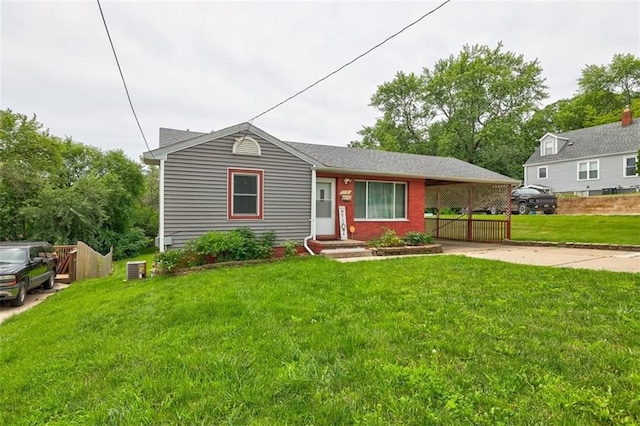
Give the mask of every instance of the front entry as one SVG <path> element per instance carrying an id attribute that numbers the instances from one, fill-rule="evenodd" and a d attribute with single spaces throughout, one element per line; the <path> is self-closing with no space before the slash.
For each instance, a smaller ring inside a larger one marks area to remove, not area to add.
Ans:
<path id="1" fill-rule="evenodd" d="M 316 182 L 316 234 L 320 236 L 335 236 L 335 179 L 329 178 L 318 178 Z"/>

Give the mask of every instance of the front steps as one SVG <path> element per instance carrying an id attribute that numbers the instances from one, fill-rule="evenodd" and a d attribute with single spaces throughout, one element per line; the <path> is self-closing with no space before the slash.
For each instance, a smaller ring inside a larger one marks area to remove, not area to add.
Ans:
<path id="1" fill-rule="evenodd" d="M 372 255 L 371 250 L 367 249 L 365 242 L 356 240 L 329 240 L 325 241 L 321 240 L 314 240 L 309 242 L 309 246 L 314 250 L 314 252 L 326 257 L 334 259 L 361 257 L 371 257 Z"/>

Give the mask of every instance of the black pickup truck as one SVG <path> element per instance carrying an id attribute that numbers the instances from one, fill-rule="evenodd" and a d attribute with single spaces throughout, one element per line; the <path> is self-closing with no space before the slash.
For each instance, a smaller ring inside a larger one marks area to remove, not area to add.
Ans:
<path id="1" fill-rule="evenodd" d="M 523 187 L 512 190 L 511 205 L 512 211 L 516 211 L 520 214 L 527 214 L 532 211 L 541 211 L 547 214 L 555 214 L 557 206 L 557 199 L 554 195 L 546 193 L 537 189 L 531 188 Z"/>
<path id="2" fill-rule="evenodd" d="M 51 245 L 44 242 L 0 242 L 0 301 L 8 300 L 15 307 L 23 305 L 28 291 L 38 287 L 50 289 L 54 286 L 57 262 L 57 258 Z"/>

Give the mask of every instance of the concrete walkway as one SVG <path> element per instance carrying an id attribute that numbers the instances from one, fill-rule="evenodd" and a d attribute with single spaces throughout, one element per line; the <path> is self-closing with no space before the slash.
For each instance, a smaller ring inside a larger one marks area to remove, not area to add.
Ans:
<path id="1" fill-rule="evenodd" d="M 501 261 L 519 264 L 588 269 L 640 273 L 640 252 L 609 250 L 549 247 L 538 247 L 482 243 L 473 243 L 460 241 L 438 240 L 437 243 L 442 245 L 443 253 L 438 255 L 462 255 L 470 257 Z M 338 259 L 342 261 L 377 260 L 382 260 L 401 256 L 374 256 L 365 258 Z"/>

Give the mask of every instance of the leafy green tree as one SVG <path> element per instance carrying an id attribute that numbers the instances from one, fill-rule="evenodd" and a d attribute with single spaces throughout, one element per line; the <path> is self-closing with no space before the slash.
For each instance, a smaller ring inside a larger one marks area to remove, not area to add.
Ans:
<path id="1" fill-rule="evenodd" d="M 15 113 L 8 109 L 0 111 L 0 239 L 14 239 L 25 238 L 27 234 L 26 225 L 23 219 L 17 214 L 20 209 L 29 205 L 30 201 L 36 196 L 41 188 L 56 180 L 62 166 L 60 154 L 60 140 L 53 136 L 38 123 L 35 116 L 29 118 L 22 114 Z"/>
<path id="2" fill-rule="evenodd" d="M 157 235 L 159 227 L 159 169 L 155 166 L 149 166 L 144 172 L 144 190 L 142 194 L 137 212 L 135 222 L 136 226 L 142 229 L 147 237 L 152 238 Z"/>
<path id="3" fill-rule="evenodd" d="M 623 109 L 628 106 L 636 113 L 640 112 L 640 59 L 630 54 L 616 54 L 609 65 L 587 65 L 582 71 L 578 80 L 579 88 L 577 94 L 569 99 L 563 99 L 545 107 L 547 117 L 557 131 L 567 131 L 620 121 Z"/>
<path id="4" fill-rule="evenodd" d="M 626 105 L 631 105 L 632 100 L 640 96 L 640 59 L 630 54 L 615 54 L 610 64 L 601 66 L 590 65 L 583 69 L 579 81 L 580 93 L 589 95 L 592 103 L 598 110 L 604 111 L 617 109 L 621 110 Z"/>
<path id="5" fill-rule="evenodd" d="M 137 227 L 140 199 L 146 185 L 141 165 L 128 159 L 121 150 L 103 152 L 96 148 L 76 142 L 69 138 L 63 140 L 49 134 L 37 120 L 8 110 L 0 110 L 0 240 L 25 239 L 39 239 L 61 244 L 72 244 L 82 240 L 103 253 L 114 247 L 115 258 L 132 255 L 150 242 L 141 229 Z"/>
<path id="6" fill-rule="evenodd" d="M 528 62 L 520 55 L 505 51 L 501 43 L 494 49 L 482 45 L 464 46 L 460 54 L 437 61 L 432 69 L 425 68 L 421 75 L 398 73 L 393 81 L 382 84 L 372 98 L 371 105 L 382 111 L 382 117 L 377 120 L 374 126 L 363 128 L 360 133 L 363 139 L 350 145 L 424 154 L 451 156 L 515 177 L 520 177 L 522 173 L 521 165 L 530 154 L 530 142 L 524 138 L 526 134 L 524 127 L 541 102 L 547 95 L 541 68 L 537 60 Z"/>

